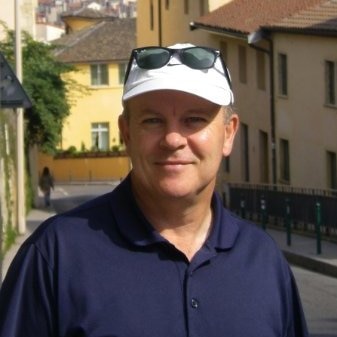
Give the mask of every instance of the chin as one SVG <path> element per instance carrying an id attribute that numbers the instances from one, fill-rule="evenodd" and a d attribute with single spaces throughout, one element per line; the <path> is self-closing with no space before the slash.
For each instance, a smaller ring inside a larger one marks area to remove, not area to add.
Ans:
<path id="1" fill-rule="evenodd" d="M 158 182 L 157 188 L 159 189 L 161 195 L 173 199 L 182 199 L 187 198 L 194 197 L 201 194 L 206 191 L 210 190 L 211 186 L 209 185 L 199 185 L 191 184 L 191 182 L 190 181 L 188 185 L 185 180 L 183 184 L 181 181 L 179 183 L 175 183 L 171 181 L 172 182 Z"/>
<path id="2" fill-rule="evenodd" d="M 193 194 L 193 190 L 192 186 L 187 186 L 187 184 L 183 184 L 180 182 L 178 183 L 170 181 L 158 181 L 157 184 L 157 190 L 161 195 L 174 198 L 182 198 L 187 196 L 191 194 Z"/>

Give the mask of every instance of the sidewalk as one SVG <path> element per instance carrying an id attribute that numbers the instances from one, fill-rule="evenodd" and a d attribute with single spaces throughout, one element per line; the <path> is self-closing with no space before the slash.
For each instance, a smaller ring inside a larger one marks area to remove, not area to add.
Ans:
<path id="1" fill-rule="evenodd" d="M 273 229 L 267 229 L 267 231 L 274 239 L 284 253 L 290 264 L 297 265 L 307 269 L 333 277 L 337 277 L 337 244 L 331 242 L 323 241 L 321 247 L 322 253 L 317 256 L 316 249 L 316 240 L 313 238 L 292 234 L 291 238 L 292 246 L 287 246 L 286 234 L 285 232 Z M 7 253 L 5 256 L 2 267 L 2 276 L 4 277 L 12 260 L 21 244 L 44 220 L 55 214 L 52 209 L 34 209 L 27 215 L 27 231 L 25 235 L 18 236 L 16 242 Z"/>
<path id="2" fill-rule="evenodd" d="M 4 278 L 11 262 L 18 250 L 21 245 L 36 228 L 46 219 L 50 217 L 56 213 L 52 209 L 32 209 L 29 213 L 26 219 L 26 226 L 27 230 L 25 234 L 17 236 L 15 244 L 12 245 L 9 251 L 5 254 L 4 259 L 2 262 L 2 279 Z M 0 284 L 1 286 L 1 281 Z"/>
<path id="3" fill-rule="evenodd" d="M 329 241 L 321 241 L 321 254 L 317 255 L 317 244 L 315 238 L 294 234 L 291 235 L 291 245 L 287 246 L 287 236 L 286 232 L 273 229 L 267 229 L 267 231 L 273 238 L 285 255 L 290 264 L 293 264 L 302 267 L 306 269 L 337 278 L 337 244 Z"/>

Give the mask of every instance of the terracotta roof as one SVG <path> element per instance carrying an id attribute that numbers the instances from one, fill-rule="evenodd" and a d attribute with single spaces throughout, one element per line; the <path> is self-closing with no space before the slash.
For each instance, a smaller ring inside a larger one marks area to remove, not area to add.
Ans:
<path id="1" fill-rule="evenodd" d="M 39 0 L 38 3 L 38 5 L 53 5 L 53 0 Z"/>
<path id="2" fill-rule="evenodd" d="M 108 21 L 102 21 L 94 25 L 76 32 L 64 36 L 59 39 L 52 41 L 58 48 L 56 52 L 56 56 L 59 61 L 70 63 L 82 63 L 114 61 L 127 60 L 131 51 L 136 45 L 136 26 L 135 19 L 127 18 L 123 19 L 116 18 Z"/>
<path id="3" fill-rule="evenodd" d="M 93 9 L 85 7 L 83 7 L 79 9 L 78 10 L 66 12 L 61 15 L 62 19 L 69 17 L 79 17 L 93 19 L 100 19 L 105 18 L 108 16 L 102 11 Z"/>
<path id="4" fill-rule="evenodd" d="M 324 1 L 319 5 L 303 10 L 288 17 L 280 21 L 270 25 L 270 28 L 275 29 L 300 30 L 317 31 L 333 32 L 337 33 L 337 0 L 333 1 Z"/>
<path id="5" fill-rule="evenodd" d="M 246 35 L 258 30 L 263 27 L 275 29 L 278 27 L 284 29 L 301 29 L 309 27 L 318 29 L 325 28 L 333 29 L 337 32 L 336 18 L 337 4 L 337 0 L 240 0 L 232 0 L 231 2 L 198 19 L 193 23 L 195 27 L 225 31 Z"/>

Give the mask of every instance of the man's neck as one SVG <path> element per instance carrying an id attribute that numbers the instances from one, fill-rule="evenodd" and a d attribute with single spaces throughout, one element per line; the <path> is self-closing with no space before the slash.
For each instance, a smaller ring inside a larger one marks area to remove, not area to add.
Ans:
<path id="1" fill-rule="evenodd" d="M 206 197 L 201 198 L 197 198 L 193 201 L 181 200 L 162 200 L 159 202 L 150 198 L 144 198 L 144 193 L 140 199 L 136 192 L 136 199 L 139 206 L 145 216 L 155 229 L 165 238 L 179 250 L 184 253 L 188 260 L 191 260 L 197 251 L 201 248 L 208 236 L 211 228 L 212 220 L 211 200 L 212 194 Z"/>

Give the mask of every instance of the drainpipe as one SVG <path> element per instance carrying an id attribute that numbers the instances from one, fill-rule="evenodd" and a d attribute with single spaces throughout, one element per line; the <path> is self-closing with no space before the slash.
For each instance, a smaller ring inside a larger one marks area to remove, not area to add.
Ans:
<path id="1" fill-rule="evenodd" d="M 274 74 L 274 51 L 273 40 L 262 31 L 256 31 L 258 32 L 251 33 L 248 37 L 248 42 L 249 46 L 257 50 L 261 51 L 265 53 L 269 56 L 269 62 L 270 68 L 269 66 L 270 84 L 270 115 L 271 127 L 270 131 L 271 135 L 271 154 L 272 156 L 271 160 L 272 164 L 272 181 L 273 185 L 277 185 L 277 168 L 276 145 L 276 130 L 275 123 L 276 125 L 275 118 L 275 97 Z M 262 48 L 254 44 L 264 39 L 269 43 L 269 49 Z"/>
<path id="2" fill-rule="evenodd" d="M 161 4 L 161 0 L 158 0 L 158 45 L 161 46 L 162 46 L 162 19 Z"/>

